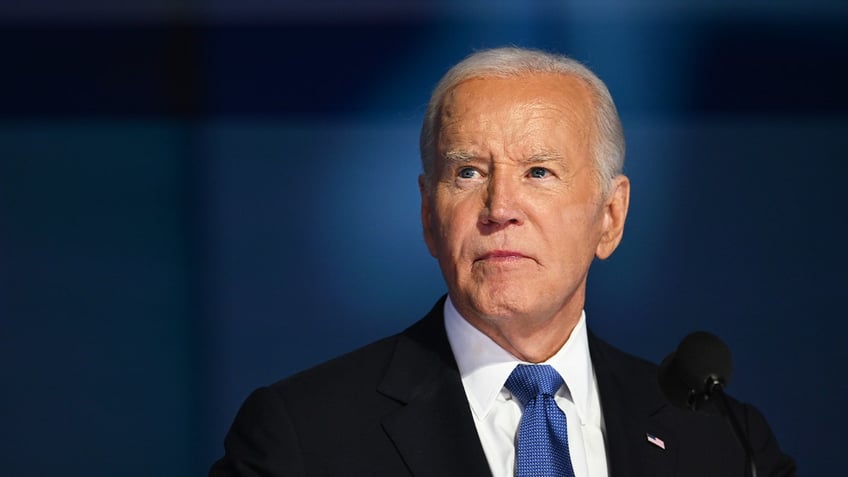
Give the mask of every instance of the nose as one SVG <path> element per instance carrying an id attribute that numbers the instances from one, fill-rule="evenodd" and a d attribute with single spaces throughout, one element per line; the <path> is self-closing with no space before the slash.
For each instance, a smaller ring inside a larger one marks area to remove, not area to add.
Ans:
<path id="1" fill-rule="evenodd" d="M 523 221 L 523 215 L 520 205 L 519 191 L 520 185 L 508 177 L 501 174 L 492 174 L 486 189 L 485 206 L 481 212 L 480 222 L 485 225 L 520 225 Z"/>

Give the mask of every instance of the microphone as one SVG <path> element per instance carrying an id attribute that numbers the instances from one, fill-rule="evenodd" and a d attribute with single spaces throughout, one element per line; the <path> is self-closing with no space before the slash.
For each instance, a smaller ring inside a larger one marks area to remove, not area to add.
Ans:
<path id="1" fill-rule="evenodd" d="M 659 369 L 659 382 L 662 392 L 673 405 L 695 411 L 704 410 L 709 413 L 709 409 L 704 409 L 704 405 L 710 402 L 711 395 L 718 389 L 724 388 L 729 382 L 732 372 L 732 362 L 730 350 L 724 342 L 716 336 L 700 330 L 685 336 L 675 351 L 668 355 L 662 362 Z"/>
<path id="2" fill-rule="evenodd" d="M 748 465 L 746 474 L 752 477 L 757 477 L 757 471 L 749 441 L 735 414 L 731 411 L 724 391 L 725 386 L 729 383 L 732 372 L 732 360 L 730 350 L 720 338 L 707 332 L 697 331 L 688 335 L 681 341 L 676 350 L 668 355 L 662 362 L 658 371 L 658 380 L 661 391 L 672 405 L 692 411 L 723 415 L 731 426 L 734 436 L 744 451 Z"/>

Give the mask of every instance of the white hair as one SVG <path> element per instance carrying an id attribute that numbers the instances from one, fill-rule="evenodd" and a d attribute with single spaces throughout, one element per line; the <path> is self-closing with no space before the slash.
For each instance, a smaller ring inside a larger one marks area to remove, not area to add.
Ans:
<path id="1" fill-rule="evenodd" d="M 426 109 L 420 136 L 420 152 L 426 187 L 430 189 L 435 179 L 436 144 L 442 104 L 447 93 L 461 83 L 473 78 L 507 78 L 539 73 L 552 73 L 572 76 L 583 80 L 592 91 L 595 106 L 596 130 L 593 142 L 593 152 L 596 175 L 603 194 L 608 194 L 612 178 L 622 173 L 625 151 L 625 144 L 622 127 L 615 105 L 605 84 L 593 72 L 577 61 L 564 56 L 536 50 L 513 47 L 506 47 L 475 52 L 450 69 L 436 85 Z"/>

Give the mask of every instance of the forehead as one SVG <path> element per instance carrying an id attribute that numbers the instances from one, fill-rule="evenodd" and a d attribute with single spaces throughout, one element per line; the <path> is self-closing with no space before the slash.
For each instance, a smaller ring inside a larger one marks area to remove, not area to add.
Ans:
<path id="1" fill-rule="evenodd" d="M 507 78 L 490 77 L 469 79 L 459 84 L 446 94 L 440 112 L 439 142 L 440 146 L 461 141 L 498 138 L 506 142 L 513 142 L 530 137 L 536 141 L 563 139 L 562 135 L 569 136 L 568 141 L 573 143 L 576 137 L 588 137 L 593 131 L 593 97 L 590 89 L 583 79 L 570 75 L 547 73 L 535 73 Z"/>

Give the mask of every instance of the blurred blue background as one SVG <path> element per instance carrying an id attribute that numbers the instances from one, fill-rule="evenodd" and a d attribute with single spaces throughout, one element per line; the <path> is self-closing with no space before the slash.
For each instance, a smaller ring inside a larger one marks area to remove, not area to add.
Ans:
<path id="1" fill-rule="evenodd" d="M 838 475 L 844 444 L 846 385 L 839 376 L 846 361 L 846 154 L 848 143 L 848 7 L 844 1 L 539 1 L 327 1 L 196 0 L 179 2 L 33 0 L 24 4 L 0 3 L 0 436 L 0 470 L 7 476 L 200 476 L 222 452 L 222 439 L 241 401 L 252 389 L 403 328 L 425 314 L 445 288 L 422 241 L 419 222 L 417 135 L 429 92 L 446 69 L 475 49 L 511 44 L 555 50 L 584 61 L 606 81 L 618 103 L 628 142 L 626 171 L 633 182 L 631 213 L 621 249 L 591 272 L 587 312 L 593 330 L 623 349 L 659 362 L 687 332 L 703 328 L 724 337 L 735 354 L 732 393 L 764 411 L 785 450 L 797 458 L 802 475 Z"/>

